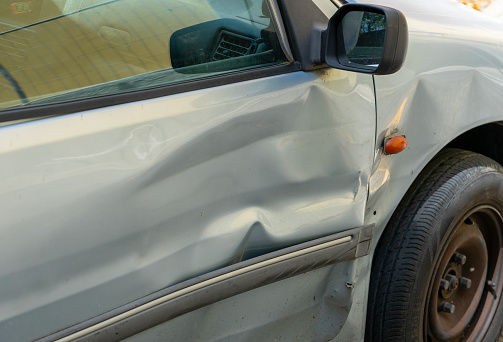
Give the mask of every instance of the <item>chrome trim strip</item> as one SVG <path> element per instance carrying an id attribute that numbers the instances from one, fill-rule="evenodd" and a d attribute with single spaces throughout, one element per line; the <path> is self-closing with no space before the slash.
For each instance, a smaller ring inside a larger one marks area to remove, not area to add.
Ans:
<path id="1" fill-rule="evenodd" d="M 369 253 L 374 226 L 370 225 L 346 231 L 289 247 L 225 267 L 169 287 L 92 319 L 67 328 L 38 340 L 39 342 L 96 341 L 119 341 L 186 313 L 236 295 L 319 268 L 339 262 L 360 257 Z"/>
<path id="2" fill-rule="evenodd" d="M 170 294 L 148 303 L 122 314 L 91 327 L 69 336 L 58 340 L 58 342 L 68 342 L 92 333 L 103 328 L 123 320 L 161 304 L 176 298 L 214 284 L 270 265 L 319 250 L 327 248 L 351 241 L 351 236 L 347 237 L 330 242 L 285 255 L 249 266 L 202 282 Z"/>
<path id="3" fill-rule="evenodd" d="M 340 1 L 336 0 L 332 0 L 333 3 L 339 8 L 343 6 L 343 5 Z"/>

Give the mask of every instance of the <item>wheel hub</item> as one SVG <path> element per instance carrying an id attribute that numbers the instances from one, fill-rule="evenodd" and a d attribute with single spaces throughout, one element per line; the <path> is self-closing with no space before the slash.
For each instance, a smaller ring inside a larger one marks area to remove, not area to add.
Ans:
<path id="1" fill-rule="evenodd" d="M 428 326 L 433 341 L 440 341 L 459 340 L 467 329 L 479 306 L 486 283 L 488 264 L 488 252 L 486 243 L 483 235 L 477 224 L 469 218 L 458 226 L 447 245 L 443 256 L 437 264 L 437 274 L 432 283 L 429 295 Z"/>

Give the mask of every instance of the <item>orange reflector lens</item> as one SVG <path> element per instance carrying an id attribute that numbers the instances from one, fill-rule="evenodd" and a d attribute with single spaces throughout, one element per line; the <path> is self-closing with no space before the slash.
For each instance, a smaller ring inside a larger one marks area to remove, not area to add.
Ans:
<path id="1" fill-rule="evenodd" d="M 406 136 L 397 136 L 388 140 L 385 145 L 385 152 L 388 154 L 396 154 L 402 152 L 407 146 L 407 141 L 405 137 Z"/>

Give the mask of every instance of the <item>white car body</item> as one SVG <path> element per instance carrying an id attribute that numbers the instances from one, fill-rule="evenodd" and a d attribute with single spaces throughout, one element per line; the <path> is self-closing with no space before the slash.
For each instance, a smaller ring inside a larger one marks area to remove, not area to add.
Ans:
<path id="1" fill-rule="evenodd" d="M 155 306 L 151 301 L 165 302 L 169 290 L 186 283 L 191 294 L 194 279 L 218 271 L 277 250 L 325 236 L 373 226 L 370 246 L 362 236 L 367 230 L 358 231 L 361 244 L 354 257 L 247 290 L 192 310 L 130 337 L 128 341 L 144 340 L 213 341 L 235 340 L 364 341 L 367 295 L 373 251 L 394 210 L 418 174 L 441 149 L 448 145 L 473 149 L 502 161 L 503 154 L 485 145 L 503 143 L 503 25 L 475 11 L 437 0 L 411 1 L 376 0 L 365 1 L 402 10 L 409 25 L 409 53 L 401 70 L 391 75 L 375 76 L 328 68 L 300 70 L 202 87 L 198 89 L 47 117 L 16 120 L 15 111 L 7 108 L 8 118 L 0 127 L 0 336 L 7 341 L 75 339 L 121 321 Z M 396 135 L 406 135 L 408 148 L 395 156 L 383 154 L 383 140 Z M 329 0 L 313 0 L 327 20 L 338 8 Z M 84 328 L 72 328 L 65 337 L 57 331 L 90 321 Z"/>

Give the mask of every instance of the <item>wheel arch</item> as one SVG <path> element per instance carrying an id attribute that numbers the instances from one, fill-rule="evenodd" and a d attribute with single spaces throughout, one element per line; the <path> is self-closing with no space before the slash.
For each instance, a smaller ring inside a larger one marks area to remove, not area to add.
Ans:
<path id="1" fill-rule="evenodd" d="M 376 232 L 374 243 L 375 244 L 371 254 L 371 264 L 374 264 L 374 257 L 378 249 L 382 248 L 384 232 L 392 228 L 394 219 L 401 216 L 406 209 L 405 208 L 415 193 L 418 189 L 417 183 L 421 182 L 420 178 L 428 176 L 423 173 L 434 159 L 438 155 L 446 149 L 451 148 L 474 152 L 490 158 L 503 165 L 503 149 L 500 148 L 503 146 L 503 121 L 494 121 L 474 127 L 462 133 L 447 143 L 429 158 L 428 162 L 419 170 L 406 191 L 403 194 L 396 207 L 389 213 L 389 217 L 385 221 L 382 230 Z"/>
<path id="2" fill-rule="evenodd" d="M 490 158 L 503 165 L 503 149 L 500 148 L 503 146 L 503 121 L 496 122 L 493 122 L 473 128 L 457 137 L 445 146 L 444 148 L 456 148 L 478 153 Z"/>
<path id="3" fill-rule="evenodd" d="M 403 202 L 414 193 L 415 189 L 414 185 L 418 182 L 419 178 L 424 177 L 421 172 L 427 168 L 433 159 L 446 148 L 453 148 L 477 153 L 493 159 L 503 166 L 503 149 L 500 147 L 503 146 L 503 121 L 495 121 L 471 128 L 448 142 L 428 159 L 423 167 L 413 172 L 414 178 L 409 185 L 406 191 L 404 191 L 395 208 L 389 212 L 389 216 L 384 225 L 382 230 L 377 233 L 375 244 L 379 243 L 382 233 L 387 229 L 390 219 L 404 204 Z"/>
<path id="4" fill-rule="evenodd" d="M 401 237 L 403 232 L 399 234 L 400 238 L 394 238 L 399 228 L 399 224 L 401 229 L 406 229 L 412 232 L 411 228 L 406 227 L 415 215 L 409 215 L 407 208 L 421 206 L 423 202 L 420 199 L 428 193 L 432 194 L 437 191 L 430 192 L 431 186 L 424 183 L 428 183 L 429 176 L 433 176 L 431 182 L 438 182 L 442 175 L 446 166 L 435 161 L 438 155 L 441 159 L 446 156 L 451 156 L 451 152 L 445 150 L 448 148 L 456 148 L 458 151 L 453 150 L 453 155 L 459 154 L 463 150 L 472 152 L 483 155 L 492 159 L 501 164 L 503 153 L 499 152 L 494 146 L 498 146 L 503 140 L 503 125 L 499 122 L 494 122 L 489 124 L 477 127 L 462 134 L 442 148 L 426 165 L 421 171 L 420 175 L 414 180 L 401 200 L 398 206 L 394 209 L 381 234 L 378 238 L 377 244 L 372 254 L 372 268 L 377 262 L 379 271 L 375 274 L 373 269 L 372 272 L 372 279 L 382 278 L 386 278 L 390 271 L 388 270 L 389 260 L 385 261 L 373 258 L 382 251 L 391 255 L 390 250 L 395 250 L 400 248 L 404 241 L 411 241 L 412 236 L 406 237 Z M 374 313 L 374 306 L 378 311 L 382 309 L 382 303 L 374 303 L 371 299 L 373 293 L 373 298 L 381 298 L 373 292 L 375 292 L 380 289 L 382 284 L 372 287 L 372 281 L 369 288 L 369 301 L 367 307 L 366 340 L 370 341 L 374 341 L 373 335 L 374 331 L 370 332 L 370 325 L 374 324 L 374 320 L 378 321 L 385 314 L 382 312 Z M 408 262 L 407 257 L 415 255 L 415 252 L 406 252 L 399 258 L 391 258 L 394 260 L 400 260 L 404 256 L 400 270 L 410 270 L 412 266 Z M 430 202 L 430 208 L 422 211 L 420 223 L 430 222 L 431 217 L 423 218 L 423 214 L 434 215 L 435 211 Z M 491 318 L 491 322 L 501 321 L 503 314 L 502 304 L 499 304 L 499 310 L 492 312 L 495 316 Z M 499 329 L 483 332 L 490 338 L 499 336 L 500 327 Z M 446 189 L 438 192 L 446 201 Z M 400 283 L 410 283 L 410 279 L 403 278 Z M 421 235 L 421 230 L 412 235 L 426 237 Z M 485 191 L 483 187 L 479 187 L 479 191 Z M 397 329 L 401 331 L 410 331 L 407 329 Z M 395 294 L 398 292 L 390 290 L 390 293 Z M 407 221 L 405 224 L 399 223 L 403 220 Z M 398 305 L 393 312 L 398 312 Z M 440 166 L 444 167 L 441 171 L 438 167 Z M 498 306 L 499 300 L 496 303 L 495 309 Z M 438 238 L 431 241 L 440 241 Z M 412 246 L 416 243 L 407 243 Z M 428 185 L 426 191 L 424 185 Z M 429 248 L 424 250 L 431 252 Z M 389 325 L 385 330 L 390 329 Z M 418 193 L 420 198 L 416 198 Z M 419 242 L 424 242 L 422 238 Z M 412 302 L 422 304 L 417 301 Z M 378 337 L 382 337 L 380 333 Z"/>

